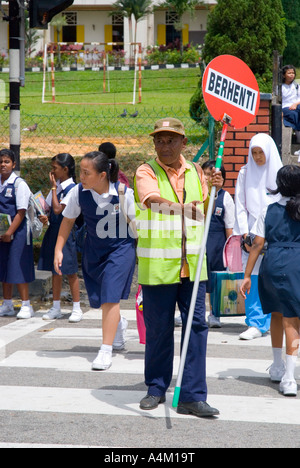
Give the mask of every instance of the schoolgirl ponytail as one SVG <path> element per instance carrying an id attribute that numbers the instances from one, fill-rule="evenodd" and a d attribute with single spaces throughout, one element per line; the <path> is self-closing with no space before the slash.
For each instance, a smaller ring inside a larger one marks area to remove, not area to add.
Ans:
<path id="1" fill-rule="evenodd" d="M 300 194 L 297 194 L 297 195 L 290 198 L 286 205 L 286 210 L 291 218 L 296 221 L 300 221 Z"/>
<path id="2" fill-rule="evenodd" d="M 58 154 L 52 158 L 52 161 L 56 161 L 62 168 L 67 167 L 68 169 L 69 178 L 73 178 L 73 179 L 76 184 L 76 178 L 75 161 L 73 157 L 68 153 L 62 153 Z"/>
<path id="3" fill-rule="evenodd" d="M 300 221 L 300 167 L 296 165 L 285 165 L 278 171 L 276 180 L 277 188 L 276 190 L 270 190 L 270 193 L 274 195 L 280 193 L 282 196 L 290 198 L 286 205 L 286 210 L 289 215 L 292 219 L 296 221 Z"/>
<path id="4" fill-rule="evenodd" d="M 119 165 L 116 159 L 110 159 L 109 162 L 109 180 L 114 183 L 115 183 L 118 181 L 119 171 Z"/>
<path id="5" fill-rule="evenodd" d="M 85 154 L 84 158 L 92 160 L 95 168 L 98 173 L 106 172 L 107 178 L 110 182 L 114 183 L 118 181 L 119 167 L 118 162 L 114 159 L 109 159 L 105 153 L 99 151 L 96 151 Z"/>

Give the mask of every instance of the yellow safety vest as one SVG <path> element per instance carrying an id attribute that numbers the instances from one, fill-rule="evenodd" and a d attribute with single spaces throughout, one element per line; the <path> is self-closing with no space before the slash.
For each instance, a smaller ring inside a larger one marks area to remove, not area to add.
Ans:
<path id="1" fill-rule="evenodd" d="M 195 278 L 200 249 L 204 231 L 204 222 L 195 221 L 181 215 L 170 215 L 155 212 L 140 203 L 135 182 L 135 195 L 136 217 L 138 236 L 137 254 L 139 263 L 138 274 L 138 282 L 142 285 L 172 284 L 181 282 L 181 271 L 183 263 L 183 242 L 185 242 L 186 260 L 189 266 L 190 280 L 194 282 Z M 201 184 L 197 170 L 193 164 L 187 161 L 189 167 L 185 172 L 185 205 L 194 201 L 204 202 Z M 165 170 L 153 159 L 152 161 L 147 162 L 152 168 L 157 178 L 161 197 L 178 204 L 178 197 L 173 189 Z M 207 281 L 207 273 L 206 258 L 204 258 L 200 281 Z M 198 207 L 203 211 L 203 203 Z"/>

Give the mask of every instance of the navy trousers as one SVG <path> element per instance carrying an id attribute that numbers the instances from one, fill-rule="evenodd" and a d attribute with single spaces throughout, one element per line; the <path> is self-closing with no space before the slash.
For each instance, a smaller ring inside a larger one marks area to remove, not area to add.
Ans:
<path id="1" fill-rule="evenodd" d="M 165 394 L 171 382 L 173 373 L 174 345 L 174 321 L 176 302 L 180 310 L 183 324 L 181 347 L 183 342 L 194 283 L 185 277 L 180 284 L 152 286 L 143 286 L 143 310 L 146 329 L 145 372 L 145 382 L 148 387 L 148 395 L 161 396 Z M 205 319 L 205 299 L 206 287 L 205 282 L 200 282 L 199 287 L 192 327 L 181 387 L 180 402 L 206 401 L 207 397 L 206 372 L 206 354 L 208 329 Z"/>
<path id="2" fill-rule="evenodd" d="M 282 109 L 283 115 L 283 121 L 285 126 L 287 127 L 291 127 L 299 132 L 300 128 L 300 105 L 298 105 L 296 109 L 297 110 L 291 110 L 287 107 Z"/>

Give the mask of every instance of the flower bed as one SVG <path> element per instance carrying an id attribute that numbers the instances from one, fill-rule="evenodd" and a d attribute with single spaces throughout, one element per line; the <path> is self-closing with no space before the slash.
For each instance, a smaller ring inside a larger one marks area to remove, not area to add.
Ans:
<path id="1" fill-rule="evenodd" d="M 191 64 L 195 64 L 199 63 L 201 58 L 200 51 L 199 47 L 196 47 L 189 44 L 184 46 L 181 52 L 180 48 L 177 43 L 173 43 L 166 46 L 164 45 L 148 47 L 146 52 L 145 61 L 147 65 L 152 65 L 179 64 L 184 63 Z"/>
<path id="2" fill-rule="evenodd" d="M 195 65 L 199 63 L 201 58 L 200 51 L 200 47 L 189 44 L 184 46 L 181 51 L 179 41 L 173 43 L 168 45 L 150 46 L 144 51 L 143 66 L 148 67 L 160 65 L 179 65 L 184 64 Z M 82 69 L 95 67 L 102 68 L 105 54 L 103 50 L 100 50 L 96 47 L 84 50 L 81 44 L 72 45 L 62 45 L 60 48 L 60 54 L 57 53 L 57 46 L 55 47 L 54 64 L 56 68 L 71 69 L 78 68 Z M 108 51 L 108 65 L 114 67 L 121 67 L 125 65 L 129 65 L 129 60 L 126 56 L 126 51 L 120 50 Z M 41 51 L 33 57 L 26 57 L 25 64 L 27 70 L 38 67 L 42 70 L 43 64 L 43 52 Z M 8 52 L 0 52 L 0 70 L 9 66 Z M 50 46 L 47 53 L 50 55 Z"/>

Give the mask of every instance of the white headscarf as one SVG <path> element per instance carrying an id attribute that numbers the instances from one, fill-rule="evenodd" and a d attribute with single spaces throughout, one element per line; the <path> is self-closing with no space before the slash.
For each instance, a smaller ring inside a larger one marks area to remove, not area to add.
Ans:
<path id="1" fill-rule="evenodd" d="M 272 203 L 274 203 L 280 198 L 280 194 L 275 196 L 269 194 L 269 189 L 274 190 L 277 188 L 276 181 L 277 172 L 283 165 L 274 140 L 267 134 L 260 133 L 256 135 L 251 139 L 249 147 L 247 170 L 246 176 L 245 187 L 246 206 L 249 213 L 256 219 L 265 207 Z M 258 166 L 255 162 L 252 155 L 252 148 L 257 147 L 262 149 L 266 158 L 266 163 L 262 166 Z"/>

